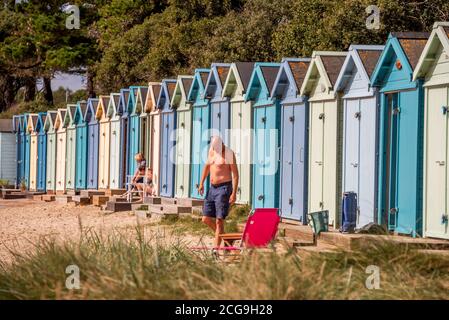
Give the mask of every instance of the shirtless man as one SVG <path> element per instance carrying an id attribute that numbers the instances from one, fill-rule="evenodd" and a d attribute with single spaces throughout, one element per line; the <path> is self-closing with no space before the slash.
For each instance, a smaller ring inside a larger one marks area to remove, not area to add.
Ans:
<path id="1" fill-rule="evenodd" d="M 215 247 L 219 247 L 221 240 L 219 235 L 224 233 L 224 220 L 228 214 L 229 206 L 236 201 L 236 191 L 238 187 L 239 179 L 239 175 L 234 152 L 223 144 L 221 138 L 214 135 L 211 139 L 211 146 L 209 152 L 207 161 L 203 171 L 201 181 L 197 190 L 202 196 L 204 192 L 204 182 L 209 174 L 211 185 L 206 195 L 203 210 L 203 216 L 202 221 L 212 229 L 215 233 Z"/>

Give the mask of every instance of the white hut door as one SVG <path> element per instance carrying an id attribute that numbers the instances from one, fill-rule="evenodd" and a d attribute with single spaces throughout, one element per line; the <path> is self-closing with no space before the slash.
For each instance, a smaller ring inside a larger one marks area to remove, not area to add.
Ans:
<path id="1" fill-rule="evenodd" d="M 309 212 L 321 211 L 323 207 L 323 160 L 324 116 L 324 106 L 322 102 L 312 102 L 310 105 L 310 144 L 309 148 L 310 152 L 310 174 L 309 181 L 310 191 L 309 200 Z"/>
<path id="2" fill-rule="evenodd" d="M 427 201 L 426 232 L 430 232 L 433 235 L 440 235 L 448 231 L 442 223 L 442 218 L 443 214 L 447 214 L 447 156 L 448 114 L 443 112 L 443 107 L 447 105 L 447 88 L 428 88 L 428 105 L 426 109 L 427 115 L 427 177 L 426 185 Z"/>

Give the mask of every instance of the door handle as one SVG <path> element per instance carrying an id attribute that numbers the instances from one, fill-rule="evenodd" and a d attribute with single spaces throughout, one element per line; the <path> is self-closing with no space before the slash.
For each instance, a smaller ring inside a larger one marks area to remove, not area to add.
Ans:
<path id="1" fill-rule="evenodd" d="M 316 161 L 314 162 L 320 166 L 324 163 L 321 161 Z"/>
<path id="2" fill-rule="evenodd" d="M 351 163 L 351 166 L 355 167 L 354 168 L 358 167 L 358 163 Z"/>
<path id="3" fill-rule="evenodd" d="M 258 198 L 259 201 L 261 201 L 265 198 L 264 197 L 263 195 L 259 195 Z"/>
<path id="4" fill-rule="evenodd" d="M 444 166 L 445 165 L 445 161 L 437 161 L 439 160 L 435 161 L 439 166 Z"/>

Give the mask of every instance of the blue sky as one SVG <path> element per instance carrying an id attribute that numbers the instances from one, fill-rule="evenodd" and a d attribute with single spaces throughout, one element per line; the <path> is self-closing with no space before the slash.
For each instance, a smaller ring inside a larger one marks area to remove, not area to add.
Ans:
<path id="1" fill-rule="evenodd" d="M 63 73 L 57 73 L 52 80 L 52 90 L 54 91 L 61 87 L 72 90 L 70 91 L 75 91 L 81 89 L 85 89 L 86 85 L 86 80 L 84 76 L 78 75 L 74 75 Z M 39 89 L 43 86 L 42 85 L 41 81 L 38 81 L 38 87 Z"/>

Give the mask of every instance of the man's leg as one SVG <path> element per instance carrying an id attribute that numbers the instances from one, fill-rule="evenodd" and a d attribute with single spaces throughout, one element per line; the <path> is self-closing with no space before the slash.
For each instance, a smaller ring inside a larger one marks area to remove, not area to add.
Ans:
<path id="1" fill-rule="evenodd" d="M 218 218 L 216 219 L 215 220 L 215 246 L 218 247 L 221 245 L 221 241 L 220 234 L 223 234 L 224 232 L 224 219 L 220 219 Z"/>
<path id="2" fill-rule="evenodd" d="M 202 218 L 202 222 L 208 226 L 214 231 L 216 231 L 216 225 L 214 221 L 216 219 L 207 216 L 203 216 Z"/>

